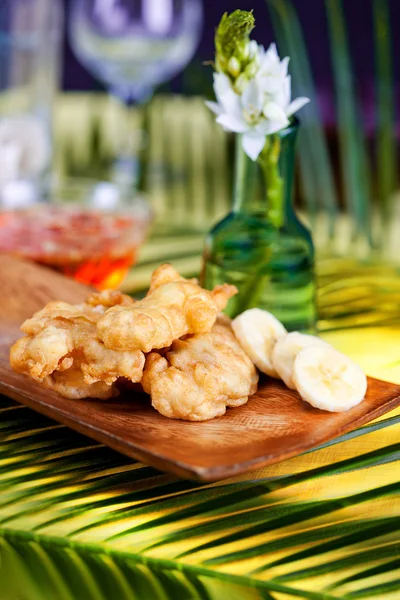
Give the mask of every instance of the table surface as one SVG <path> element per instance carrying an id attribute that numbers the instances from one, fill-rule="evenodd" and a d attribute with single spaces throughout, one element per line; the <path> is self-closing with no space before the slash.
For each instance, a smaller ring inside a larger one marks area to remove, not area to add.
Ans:
<path id="1" fill-rule="evenodd" d="M 398 474 L 400 410 L 311 452 L 247 475 L 206 486 L 177 479 L 120 455 L 5 398 L 0 398 L 0 571 L 2 578 L 0 597 L 8 600 L 261 600 L 356 598 L 400 599 L 400 486 Z M 369 375 L 400 383 L 398 341 L 400 333 L 400 282 L 396 268 L 349 259 L 344 250 L 341 258 L 320 255 L 317 264 L 321 336 L 354 358 Z M 167 259 L 188 276 L 199 271 L 205 226 L 228 209 L 227 171 L 211 179 L 198 170 L 191 189 L 196 195 L 196 223 L 203 223 L 197 234 L 180 227 L 187 220 L 185 183 L 179 176 L 181 146 L 172 144 L 169 155 L 175 169 L 171 184 L 174 192 L 165 196 L 165 182 L 161 180 L 153 190 L 157 210 L 177 226 L 173 234 L 157 229 L 141 252 L 139 262 L 127 279 L 123 289 L 135 292 L 145 289 L 152 268 Z M 190 132 L 193 139 L 203 138 L 220 144 L 218 152 L 204 153 L 204 144 L 191 145 L 200 155 L 195 160 L 222 161 L 219 168 L 224 168 L 224 141 L 206 113 L 199 129 Z M 60 121 L 68 131 L 82 127 L 87 118 L 71 119 L 68 101 L 61 109 Z M 112 118 L 103 120 L 112 129 Z M 155 110 L 153 128 L 158 128 Z M 85 162 L 78 152 L 76 162 Z"/>

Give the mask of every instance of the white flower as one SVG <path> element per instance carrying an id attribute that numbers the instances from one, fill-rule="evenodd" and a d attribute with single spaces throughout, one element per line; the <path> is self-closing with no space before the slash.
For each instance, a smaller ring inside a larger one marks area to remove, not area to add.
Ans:
<path id="1" fill-rule="evenodd" d="M 287 75 L 289 59 L 288 56 L 281 61 L 277 52 L 276 46 L 273 42 L 266 52 L 262 46 L 259 47 L 259 58 L 260 64 L 257 76 L 265 92 L 273 94 L 279 92 Z"/>
<path id="2" fill-rule="evenodd" d="M 273 115 L 277 116 L 279 109 L 282 120 L 284 114 L 287 119 L 311 100 L 305 97 L 300 97 L 291 102 L 291 79 L 288 73 L 289 56 L 285 58 L 281 61 L 277 52 L 276 46 L 273 42 L 266 52 L 260 57 L 260 67 L 256 76 L 260 86 L 264 94 L 264 106 L 263 110 L 266 118 L 270 118 L 271 110 Z"/>
<path id="3" fill-rule="evenodd" d="M 282 119 L 278 110 L 277 118 L 271 110 L 268 120 L 263 113 L 263 93 L 255 78 L 250 81 L 241 95 L 236 94 L 232 88 L 230 80 L 227 76 L 221 73 L 214 73 L 214 89 L 218 103 L 206 102 L 207 106 L 217 115 L 217 121 L 225 130 L 243 134 L 242 141 L 244 151 L 252 160 L 256 160 L 264 146 L 267 135 L 277 132 L 288 124 L 288 119 Z"/>
<path id="4" fill-rule="evenodd" d="M 249 56 L 250 59 L 259 58 L 260 56 L 260 49 L 264 47 L 258 45 L 256 41 L 254 40 L 250 40 L 247 47 L 248 48 Z"/>
<path id="5" fill-rule="evenodd" d="M 266 136 L 277 132 L 289 125 L 289 117 L 308 102 L 309 98 L 301 97 L 291 101 L 291 81 L 288 71 L 289 58 L 285 58 L 281 61 L 278 55 L 275 44 L 271 44 L 267 51 L 261 46 L 252 41 L 248 46 L 249 52 L 254 58 L 257 54 L 257 69 L 254 77 L 248 78 L 243 74 L 238 79 L 243 78 L 240 87 L 237 80 L 234 89 L 230 78 L 222 73 L 214 73 L 214 89 L 217 102 L 206 102 L 207 106 L 217 115 L 216 121 L 225 129 L 242 135 L 243 148 L 247 155 L 253 160 L 257 159 L 266 142 Z"/>

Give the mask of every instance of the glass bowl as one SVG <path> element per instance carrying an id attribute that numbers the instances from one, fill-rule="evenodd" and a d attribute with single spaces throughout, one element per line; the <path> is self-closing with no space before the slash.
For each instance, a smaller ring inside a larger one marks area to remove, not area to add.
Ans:
<path id="1" fill-rule="evenodd" d="M 14 254 L 47 266 L 99 290 L 119 287 L 131 266 L 136 262 L 138 250 L 146 238 L 152 218 L 151 211 L 145 198 L 137 196 L 133 198 L 112 183 L 80 182 L 75 181 L 54 190 L 50 198 L 39 201 L 20 186 L 15 188 L 13 195 L 9 193 L 0 207 L 0 251 Z"/>

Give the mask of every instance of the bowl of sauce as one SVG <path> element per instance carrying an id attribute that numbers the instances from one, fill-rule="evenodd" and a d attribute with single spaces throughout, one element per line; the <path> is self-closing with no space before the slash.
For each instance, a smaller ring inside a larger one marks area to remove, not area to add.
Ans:
<path id="1" fill-rule="evenodd" d="M 118 288 L 129 270 L 136 262 L 138 250 L 146 238 L 152 218 L 150 208 L 145 200 L 137 198 L 124 202 L 120 202 L 103 191 L 90 196 L 91 202 L 71 201 L 51 203 L 45 202 L 37 202 L 24 206 L 0 206 L 0 252 L 8 253 L 32 260 L 98 289 Z"/>

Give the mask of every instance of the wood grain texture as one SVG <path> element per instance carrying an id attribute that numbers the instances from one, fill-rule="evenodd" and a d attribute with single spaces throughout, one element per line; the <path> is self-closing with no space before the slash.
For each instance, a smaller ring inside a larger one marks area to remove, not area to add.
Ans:
<path id="1" fill-rule="evenodd" d="M 297 393 L 286 388 L 281 382 L 266 378 L 261 380 L 258 391 L 245 406 L 228 410 L 227 415 L 207 422 L 195 423 L 166 419 L 153 409 L 147 396 L 131 391 L 112 401 L 68 400 L 44 388 L 32 380 L 12 371 L 8 358 L 10 345 L 20 336 L 19 327 L 23 321 L 50 300 L 59 299 L 70 302 L 80 302 L 86 297 L 88 289 L 47 269 L 0 254 L 1 303 L 0 308 L 0 392 L 66 425 L 127 455 L 184 478 L 212 481 L 228 477 L 294 456 L 357 427 L 393 409 L 400 404 L 400 386 L 370 378 L 367 396 L 360 405 L 345 413 L 329 413 L 315 409 L 301 400 Z"/>

